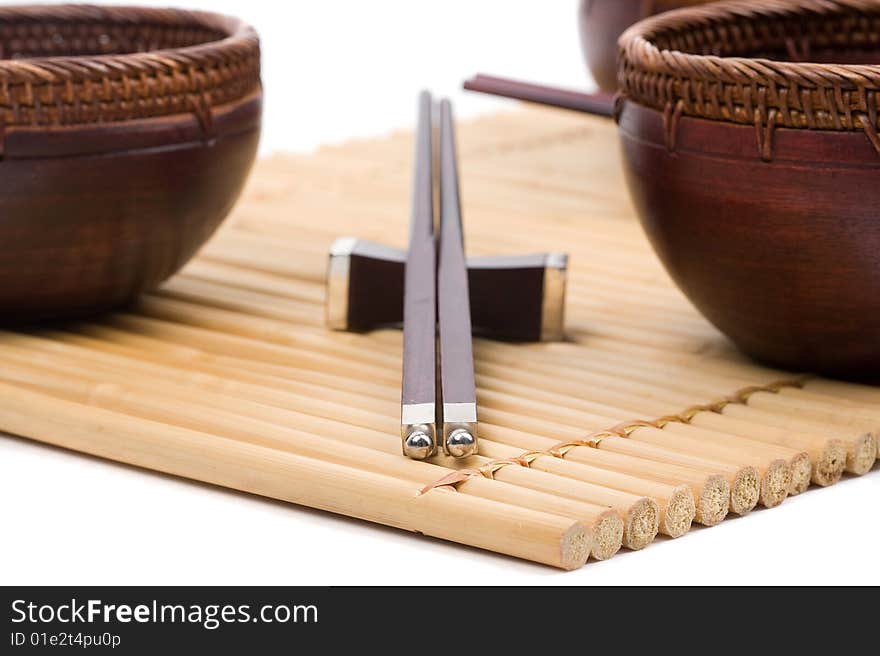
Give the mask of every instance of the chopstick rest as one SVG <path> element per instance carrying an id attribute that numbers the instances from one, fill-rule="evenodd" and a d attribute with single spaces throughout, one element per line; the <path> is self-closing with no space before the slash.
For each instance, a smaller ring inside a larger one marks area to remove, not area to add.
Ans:
<path id="1" fill-rule="evenodd" d="M 518 256 L 471 257 L 467 259 L 471 317 L 474 334 L 496 339 L 521 342 L 560 341 L 563 337 L 564 307 L 567 271 L 567 254 L 551 252 Z M 403 319 L 403 295 L 406 252 L 386 245 L 350 237 L 340 237 L 331 245 L 327 270 L 326 323 L 330 329 L 345 331 L 368 331 L 384 326 L 399 325 Z"/>
<path id="2" fill-rule="evenodd" d="M 443 450 L 450 456 L 464 457 L 478 453 L 477 428 L 477 411 L 467 266 L 465 255 L 459 192 L 455 139 L 451 103 L 445 98 L 440 104 L 440 140 L 439 202 L 440 214 L 437 256 L 437 308 Z"/>

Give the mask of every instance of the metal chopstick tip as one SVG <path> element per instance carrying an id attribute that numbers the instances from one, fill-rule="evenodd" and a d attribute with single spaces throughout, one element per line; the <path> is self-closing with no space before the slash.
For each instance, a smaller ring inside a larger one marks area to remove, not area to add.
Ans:
<path id="1" fill-rule="evenodd" d="M 446 439 L 445 446 L 446 451 L 453 457 L 460 458 L 476 454 L 477 450 L 477 440 L 471 432 L 465 429 L 456 429 L 449 434 Z"/>
<path id="2" fill-rule="evenodd" d="M 433 439 L 427 432 L 420 430 L 414 430 L 406 436 L 403 442 L 403 451 L 406 456 L 412 459 L 420 460 L 424 460 L 430 457 L 435 451 L 435 444 Z"/>

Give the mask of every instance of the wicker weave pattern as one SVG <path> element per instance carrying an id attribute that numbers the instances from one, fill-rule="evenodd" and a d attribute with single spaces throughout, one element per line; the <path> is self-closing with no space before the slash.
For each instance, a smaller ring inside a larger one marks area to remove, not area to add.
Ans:
<path id="1" fill-rule="evenodd" d="M 16 126 L 75 125 L 195 112 L 204 124 L 210 124 L 210 108 L 244 97 L 260 87 L 260 51 L 256 31 L 237 20 L 208 13 L 160 9 L 116 8 L 69 5 L 0 9 L 0 130 Z"/>
<path id="2" fill-rule="evenodd" d="M 880 63 L 880 0 L 744 0 L 688 9 L 651 18 L 630 28 L 620 39 L 619 83 L 623 96 L 664 112 L 672 145 L 677 118 L 683 115 L 756 126 L 760 152 L 767 159 L 774 127 L 829 130 L 864 130 L 879 152 L 877 94 L 880 89 L 880 65 L 804 63 L 811 58 L 821 61 L 863 61 L 875 52 Z"/>

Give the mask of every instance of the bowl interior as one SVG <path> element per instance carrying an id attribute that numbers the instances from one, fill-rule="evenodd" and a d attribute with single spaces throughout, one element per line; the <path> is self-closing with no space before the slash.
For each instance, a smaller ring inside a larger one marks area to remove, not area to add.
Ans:
<path id="1" fill-rule="evenodd" d="M 711 10 L 691 9 L 692 20 L 686 21 L 677 20 L 653 31 L 647 38 L 660 50 L 669 50 L 698 55 L 757 58 L 777 61 L 848 64 L 872 64 L 880 62 L 880 6 L 868 7 L 836 7 L 834 12 L 813 12 L 800 6 L 798 11 L 783 7 L 778 11 L 764 10 L 758 15 L 744 6 L 742 11 L 719 15 Z"/>
<path id="2" fill-rule="evenodd" d="M 118 55 L 184 48 L 221 40 L 230 34 L 220 26 L 213 25 L 198 13 L 169 10 L 108 9 L 103 11 L 84 7 L 50 6 L 42 8 L 0 8 L 0 59 L 17 59 L 76 56 Z"/>

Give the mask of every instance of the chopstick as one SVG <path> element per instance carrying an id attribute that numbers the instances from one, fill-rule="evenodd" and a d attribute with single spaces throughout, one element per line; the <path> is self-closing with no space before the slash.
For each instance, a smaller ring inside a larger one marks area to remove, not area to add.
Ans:
<path id="1" fill-rule="evenodd" d="M 477 412 L 467 263 L 464 250 L 454 132 L 451 103 L 444 99 L 439 105 L 439 239 L 434 235 L 434 204 L 432 99 L 429 93 L 420 94 L 409 250 L 407 254 L 404 289 L 404 336 L 401 408 L 401 436 L 403 453 L 412 459 L 426 459 L 437 453 L 438 425 L 442 425 L 442 445 L 445 453 L 456 458 L 477 454 Z"/>
<path id="2" fill-rule="evenodd" d="M 464 89 L 495 95 L 597 115 L 610 117 L 614 115 L 614 96 L 606 93 L 586 93 L 481 74 L 478 74 L 463 83 Z"/>
<path id="3" fill-rule="evenodd" d="M 436 386 L 437 357 L 436 350 L 436 252 L 434 230 L 432 110 L 432 99 L 429 93 L 423 91 L 419 97 L 418 127 L 416 144 L 409 245 L 406 262 L 404 291 L 403 364 L 401 402 L 401 436 L 403 454 L 411 458 L 423 460 L 436 454 L 437 444 L 436 403 L 437 399 Z"/>
<path id="4" fill-rule="evenodd" d="M 440 105 L 440 159 L 439 192 L 440 223 L 439 232 L 437 288 L 443 447 L 446 453 L 455 457 L 465 457 L 477 453 L 477 415 L 468 278 L 462 228 L 455 140 L 451 103 L 445 98 Z"/>

